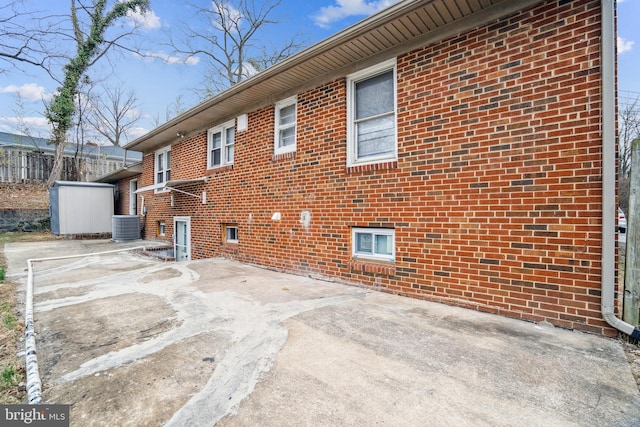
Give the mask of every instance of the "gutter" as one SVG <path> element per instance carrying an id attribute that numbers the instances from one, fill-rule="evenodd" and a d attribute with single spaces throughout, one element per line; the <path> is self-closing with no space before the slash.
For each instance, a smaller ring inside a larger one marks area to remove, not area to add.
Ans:
<path id="1" fill-rule="evenodd" d="M 27 284 L 25 302 L 25 347 L 26 385 L 28 404 L 41 404 L 42 400 L 42 383 L 40 378 L 38 365 L 35 339 L 36 335 L 34 326 L 33 313 L 33 270 L 32 266 L 34 262 L 78 258 L 113 253 L 137 250 L 146 250 L 145 246 L 139 246 L 130 248 L 99 252 L 46 258 L 36 258 L 27 260 L 28 271 L 27 278 Z"/>
<path id="2" fill-rule="evenodd" d="M 507 0 L 474 2 L 482 5 L 480 10 L 460 18 L 443 17 L 439 10 L 449 5 L 468 2 L 460 0 L 401 0 L 387 8 L 279 62 L 225 90 L 125 145 L 124 149 L 146 153 L 170 144 L 177 134 L 189 136 L 204 130 L 213 123 L 233 118 L 248 108 L 254 109 L 271 104 L 279 97 L 284 98 L 295 94 L 294 89 L 311 88 L 355 71 L 354 64 L 371 65 L 416 48 L 494 21 L 537 4 L 543 0 Z M 399 28 L 406 25 L 401 18 L 432 5 L 433 9 L 424 17 L 416 19 L 432 19 L 436 26 L 424 33 L 415 34 L 384 49 L 377 49 L 373 53 L 355 60 L 347 52 L 360 47 L 350 45 L 366 34 L 378 31 L 383 35 L 388 31 L 384 27 L 393 23 Z M 336 59 L 325 58 L 324 65 L 315 64 L 315 77 L 296 76 L 295 68 L 308 66 L 330 52 L 341 52 Z M 254 87 L 265 87 L 257 96 L 249 97 L 249 93 Z M 272 86 L 273 80 L 283 76 L 292 77 Z M 217 108 L 221 109 L 212 116 L 206 114 Z M 199 121 L 202 115 L 207 115 L 205 120 Z M 461 10 L 469 7 L 457 5 Z M 436 17 L 430 18 L 430 12 Z"/>
<path id="3" fill-rule="evenodd" d="M 611 326 L 635 339 L 640 339 L 640 329 L 620 319 L 615 316 L 615 252 L 616 238 L 615 234 L 616 202 L 616 163 L 615 159 L 616 147 L 616 138 L 615 119 L 616 115 L 615 60 L 615 45 L 616 41 L 615 26 L 614 0 L 601 0 L 602 21 L 601 26 L 602 95 L 603 99 L 602 114 L 603 161 L 602 190 L 602 256 L 601 311 L 604 319 Z"/>

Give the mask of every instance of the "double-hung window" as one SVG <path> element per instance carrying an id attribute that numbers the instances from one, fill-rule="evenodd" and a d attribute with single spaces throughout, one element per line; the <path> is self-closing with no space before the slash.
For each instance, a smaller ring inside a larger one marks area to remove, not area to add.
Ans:
<path id="1" fill-rule="evenodd" d="M 397 159 L 396 102 L 396 60 L 394 59 L 347 76 L 348 152 L 347 158 L 349 166 L 382 162 Z"/>
<path id="2" fill-rule="evenodd" d="M 395 233 L 394 229 L 367 228 L 352 228 L 352 254 L 354 258 L 367 258 L 386 261 L 394 261 L 395 257 Z"/>
<path id="3" fill-rule="evenodd" d="M 170 180 L 171 164 L 171 147 L 166 147 L 162 149 L 155 152 L 155 175 L 154 184 L 158 186 L 163 184 Z"/>
<path id="4" fill-rule="evenodd" d="M 218 127 L 214 128 L 208 130 L 208 158 L 207 160 L 208 168 L 213 168 L 233 164 L 234 158 L 234 150 L 235 132 L 234 121 L 230 121 Z"/>
<path id="5" fill-rule="evenodd" d="M 296 117 L 297 99 L 295 96 L 276 103 L 275 108 L 275 135 L 274 139 L 275 143 L 275 154 L 280 154 L 296 151 Z"/>

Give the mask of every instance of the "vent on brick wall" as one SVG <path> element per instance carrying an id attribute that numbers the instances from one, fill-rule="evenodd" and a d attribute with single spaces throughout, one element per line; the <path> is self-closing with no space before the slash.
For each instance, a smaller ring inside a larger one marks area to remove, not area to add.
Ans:
<path id="1" fill-rule="evenodd" d="M 140 226 L 139 217 L 135 215 L 114 215 L 112 218 L 112 240 L 117 241 L 127 241 L 140 239 Z"/>

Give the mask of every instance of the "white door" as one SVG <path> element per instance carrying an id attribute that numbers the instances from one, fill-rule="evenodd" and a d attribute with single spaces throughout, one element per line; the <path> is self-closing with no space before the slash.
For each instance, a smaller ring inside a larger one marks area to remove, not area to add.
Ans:
<path id="1" fill-rule="evenodd" d="M 174 252 L 176 261 L 186 261 L 190 260 L 190 217 L 174 217 Z"/>
<path id="2" fill-rule="evenodd" d="M 130 189 L 129 196 L 130 194 L 129 205 L 129 214 L 132 215 L 137 215 L 137 195 L 135 192 L 138 188 L 138 181 L 139 180 L 135 179 L 130 181 Z"/>

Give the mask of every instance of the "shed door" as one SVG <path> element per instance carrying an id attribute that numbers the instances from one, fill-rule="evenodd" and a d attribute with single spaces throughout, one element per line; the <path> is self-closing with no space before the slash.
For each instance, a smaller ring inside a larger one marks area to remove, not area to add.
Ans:
<path id="1" fill-rule="evenodd" d="M 174 217 L 174 252 L 176 261 L 186 261 L 190 260 L 190 217 Z"/>

